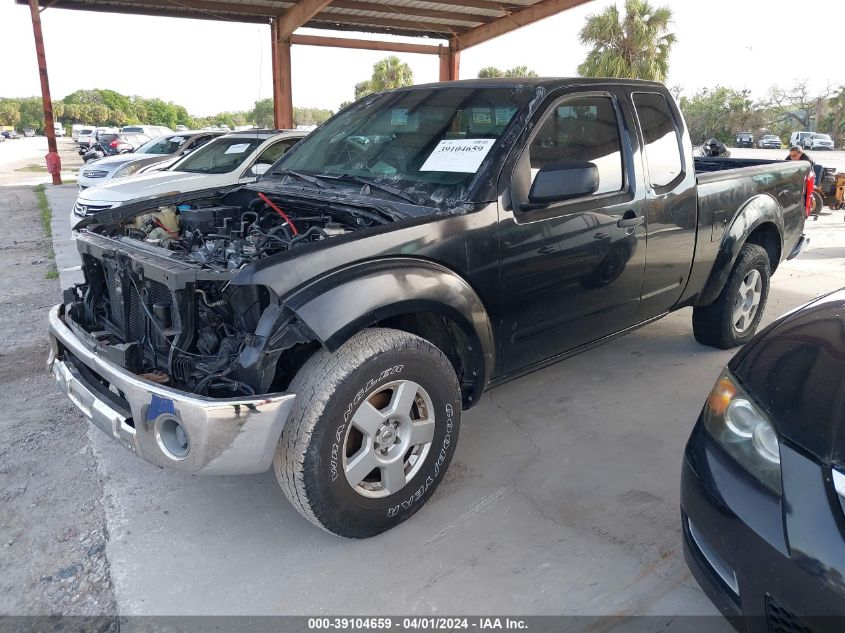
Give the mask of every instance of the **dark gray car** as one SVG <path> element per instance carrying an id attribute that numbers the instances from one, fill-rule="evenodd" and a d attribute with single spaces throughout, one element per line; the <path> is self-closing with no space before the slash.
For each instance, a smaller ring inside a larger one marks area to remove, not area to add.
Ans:
<path id="1" fill-rule="evenodd" d="M 194 150 L 222 134 L 222 132 L 208 131 L 187 132 L 168 134 L 151 140 L 132 153 L 106 157 L 86 164 L 77 180 L 79 189 L 82 190 L 103 184 L 113 179 L 134 175 L 144 168 L 159 163 L 168 163 Z"/>

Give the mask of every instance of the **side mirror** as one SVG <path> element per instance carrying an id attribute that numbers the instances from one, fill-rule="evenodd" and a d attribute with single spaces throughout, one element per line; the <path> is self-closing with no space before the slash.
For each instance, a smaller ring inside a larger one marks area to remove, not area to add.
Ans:
<path id="1" fill-rule="evenodd" d="M 543 166 L 537 173 L 529 191 L 528 197 L 530 205 L 544 205 L 549 203 L 563 201 L 593 194 L 598 190 L 599 182 L 599 176 L 598 169 L 595 164 L 590 162 L 564 159 L 551 162 Z"/>
<path id="2" fill-rule="evenodd" d="M 269 171 L 271 165 L 266 163 L 257 163 L 250 168 L 250 174 L 254 176 L 260 176 Z"/>

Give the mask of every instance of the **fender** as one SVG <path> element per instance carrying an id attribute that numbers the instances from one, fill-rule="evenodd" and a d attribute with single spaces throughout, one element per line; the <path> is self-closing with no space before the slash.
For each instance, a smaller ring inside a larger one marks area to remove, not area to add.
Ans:
<path id="1" fill-rule="evenodd" d="M 755 229 L 766 223 L 772 223 L 777 230 L 780 245 L 781 259 L 783 258 L 783 236 L 784 232 L 783 211 L 779 203 L 769 194 L 760 194 L 751 198 L 738 210 L 723 237 L 710 274 L 704 288 L 694 304 L 698 306 L 708 305 L 717 299 L 725 285 L 742 247 Z"/>
<path id="2" fill-rule="evenodd" d="M 494 348 L 492 330 L 487 312 L 477 293 L 463 278 L 444 266 L 425 260 L 403 257 L 390 257 L 360 262 L 324 276 L 284 297 L 282 301 L 316 336 L 326 349 L 334 351 L 360 330 L 386 318 L 413 313 L 428 312 L 439 314 L 455 322 L 467 338 L 472 367 L 468 367 L 466 379 L 472 382 L 477 401 L 492 373 Z"/>

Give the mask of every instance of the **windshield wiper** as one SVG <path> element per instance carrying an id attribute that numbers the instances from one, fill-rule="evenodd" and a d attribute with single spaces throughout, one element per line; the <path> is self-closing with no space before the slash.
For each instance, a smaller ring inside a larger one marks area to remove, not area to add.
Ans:
<path id="1" fill-rule="evenodd" d="M 381 184 L 375 181 L 355 175 L 347 174 L 333 175 L 319 174 L 318 178 L 323 179 L 352 181 L 360 184 L 364 186 L 380 190 L 402 200 L 412 204 L 417 205 L 417 201 L 404 194 L 398 189 L 388 185 Z"/>
<path id="2" fill-rule="evenodd" d="M 322 189 L 333 188 L 321 182 L 317 178 L 292 170 L 283 168 L 272 171 L 271 174 L 279 174 L 296 178 L 314 185 Z"/>

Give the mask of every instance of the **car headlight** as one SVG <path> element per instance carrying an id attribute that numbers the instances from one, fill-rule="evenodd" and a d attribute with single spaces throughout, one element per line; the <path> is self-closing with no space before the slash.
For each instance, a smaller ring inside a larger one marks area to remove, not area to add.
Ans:
<path id="1" fill-rule="evenodd" d="M 764 485 L 776 494 L 781 494 L 781 474 L 779 444 L 777 434 L 767 417 L 742 388 L 728 370 L 725 370 L 718 379 L 704 407 L 703 418 L 705 427 L 713 438 L 744 468 Z"/>
<path id="2" fill-rule="evenodd" d="M 130 176 L 136 173 L 140 169 L 141 165 L 136 163 L 130 164 L 119 169 L 114 173 L 113 178 L 120 178 Z"/>

